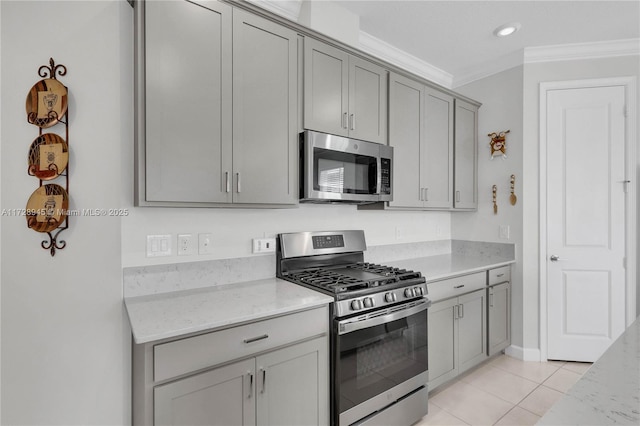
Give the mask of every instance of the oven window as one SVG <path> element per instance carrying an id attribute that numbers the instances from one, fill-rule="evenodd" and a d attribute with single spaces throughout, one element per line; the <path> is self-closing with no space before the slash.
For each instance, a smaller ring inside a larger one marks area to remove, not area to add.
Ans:
<path id="1" fill-rule="evenodd" d="M 337 336 L 338 364 L 336 368 L 336 384 L 340 394 L 339 397 L 340 413 L 345 411 L 373 397 L 382 393 L 427 370 L 427 311 L 425 310 L 408 317 L 368 328 Z"/>
<path id="2" fill-rule="evenodd" d="M 319 191 L 337 193 L 368 194 L 375 194 L 377 184 L 376 180 L 377 170 L 376 158 L 372 157 L 319 148 L 314 148 L 314 190 Z"/>

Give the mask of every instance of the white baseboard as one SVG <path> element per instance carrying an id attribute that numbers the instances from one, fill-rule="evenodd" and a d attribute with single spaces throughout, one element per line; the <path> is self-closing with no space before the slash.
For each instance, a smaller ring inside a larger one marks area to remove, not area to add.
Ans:
<path id="1" fill-rule="evenodd" d="M 512 357 L 525 361 L 541 361 L 541 351 L 537 348 L 524 348 L 519 346 L 511 345 L 505 349 L 505 354 Z"/>

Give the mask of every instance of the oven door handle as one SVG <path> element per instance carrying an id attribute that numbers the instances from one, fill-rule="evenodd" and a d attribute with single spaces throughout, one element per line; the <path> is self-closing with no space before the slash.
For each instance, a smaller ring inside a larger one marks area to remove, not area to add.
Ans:
<path id="1" fill-rule="evenodd" d="M 367 319 L 356 319 L 352 318 L 338 322 L 338 334 L 341 335 L 386 323 L 405 318 L 425 310 L 432 304 L 428 299 L 423 299 L 423 301 L 418 305 L 399 311 L 393 312 L 388 314 Z"/>

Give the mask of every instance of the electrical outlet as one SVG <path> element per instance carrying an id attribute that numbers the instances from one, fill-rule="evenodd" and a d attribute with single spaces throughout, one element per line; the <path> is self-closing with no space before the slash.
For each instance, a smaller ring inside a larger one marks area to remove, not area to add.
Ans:
<path id="1" fill-rule="evenodd" d="M 253 249 L 252 250 L 253 253 L 268 253 L 275 252 L 275 244 L 276 246 L 275 238 L 261 238 L 259 239 L 252 239 L 252 245 Z"/>
<path id="2" fill-rule="evenodd" d="M 204 255 L 210 254 L 214 251 L 212 247 L 213 241 L 212 234 L 208 233 L 202 233 L 198 235 L 198 255 Z"/>
<path id="3" fill-rule="evenodd" d="M 191 255 L 195 254 L 195 250 L 193 238 L 193 235 L 189 234 L 180 234 L 177 239 L 178 243 L 177 252 L 178 255 Z"/>
<path id="4" fill-rule="evenodd" d="M 147 235 L 147 248 L 146 253 L 147 257 L 153 257 L 170 256 L 172 247 L 171 240 L 171 235 Z"/>

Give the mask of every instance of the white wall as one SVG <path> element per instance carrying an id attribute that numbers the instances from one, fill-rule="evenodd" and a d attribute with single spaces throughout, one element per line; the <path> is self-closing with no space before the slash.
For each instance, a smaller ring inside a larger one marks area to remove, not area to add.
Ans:
<path id="1" fill-rule="evenodd" d="M 518 347 L 522 347 L 523 314 L 522 263 L 523 209 L 532 202 L 522 196 L 523 130 L 522 101 L 523 67 L 519 66 L 463 86 L 457 87 L 456 91 L 483 102 L 479 112 L 478 135 L 479 152 L 478 165 L 478 212 L 453 213 L 451 221 L 452 235 L 453 239 L 466 239 L 479 241 L 508 242 L 516 244 L 516 263 L 512 268 L 512 344 Z M 506 147 L 507 158 L 491 158 L 488 133 L 510 130 L 506 137 Z M 515 193 L 517 197 L 516 205 L 512 206 L 509 202 L 511 173 L 516 175 Z M 494 184 L 498 187 L 497 195 L 498 215 L 493 213 L 492 188 Z M 510 229 L 509 239 L 500 239 L 499 234 L 499 225 L 507 225 Z"/>
<path id="2" fill-rule="evenodd" d="M 60 235 L 68 244 L 52 258 L 40 245 L 43 235 L 28 229 L 24 216 L 4 216 L 1 225 L 1 242 L 2 424 L 117 425 L 130 423 L 130 333 L 122 304 L 121 233 L 120 219 L 105 217 L 73 217 L 69 228 Z M 50 57 L 67 66 L 68 74 L 60 79 L 69 89 L 70 120 L 70 208 L 112 208 L 120 206 L 123 147 L 132 145 L 132 8 L 122 0 L 106 1 L 0 1 L 1 19 L 1 177 L 1 204 L 4 209 L 23 209 L 30 195 L 38 186 L 38 180 L 27 175 L 27 155 L 29 147 L 39 130 L 26 122 L 25 101 L 28 90 L 40 79 L 37 68 L 48 63 Z"/>
<path id="3" fill-rule="evenodd" d="M 281 232 L 348 229 L 364 229 L 368 246 L 450 239 L 450 212 L 358 211 L 355 205 L 305 205 L 292 209 L 205 209 L 135 208 L 129 207 L 131 214 L 122 220 L 122 258 L 124 267 L 243 257 L 251 256 L 251 238 L 272 237 Z M 175 249 L 178 234 L 191 233 L 197 238 L 197 233 L 213 233 L 213 254 L 205 256 L 177 256 Z M 173 255 L 169 257 L 146 258 L 146 235 L 171 233 L 174 246 Z M 132 181 L 125 186 L 132 188 Z M 132 195 L 128 199 L 131 206 Z"/>

